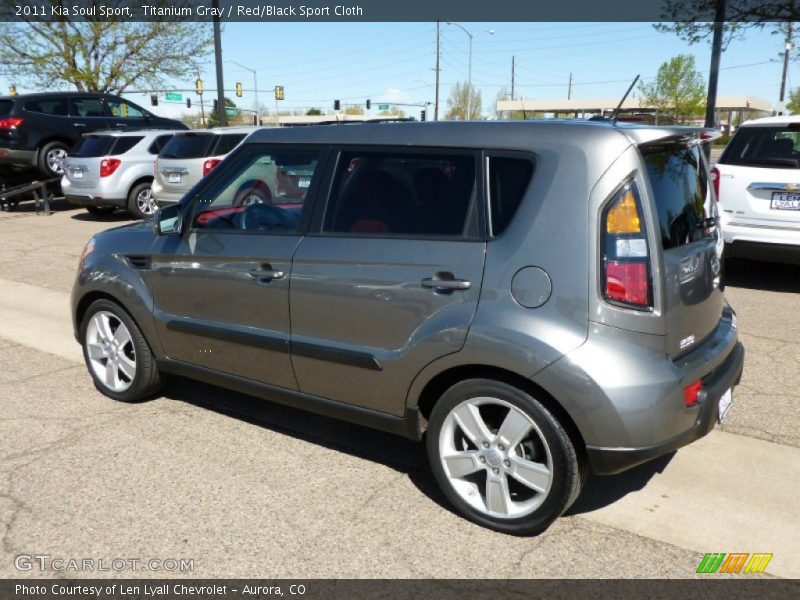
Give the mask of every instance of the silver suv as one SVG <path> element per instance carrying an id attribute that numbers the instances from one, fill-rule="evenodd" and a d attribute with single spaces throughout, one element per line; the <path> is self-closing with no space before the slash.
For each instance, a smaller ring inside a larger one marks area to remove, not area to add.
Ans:
<path id="1" fill-rule="evenodd" d="M 197 130 L 182 132 L 174 137 L 161 151 L 155 163 L 153 193 L 158 206 L 165 206 L 179 201 L 183 196 L 251 133 L 255 131 L 256 127 L 227 127 L 204 130 Z"/>
<path id="2" fill-rule="evenodd" d="M 736 318 L 720 290 L 715 218 L 706 214 L 710 190 L 707 166 L 699 142 L 706 130 L 571 121 L 373 124 L 258 130 L 179 203 L 159 210 L 152 224 L 139 223 L 98 234 L 85 246 L 72 296 L 74 328 L 96 387 L 110 398 L 132 402 L 155 394 L 165 373 L 179 374 L 426 442 L 432 470 L 447 498 L 467 519 L 512 535 L 540 533 L 575 501 L 589 472 L 613 474 L 681 447 L 707 434 L 728 410 L 743 367 L 744 349 L 737 339 Z M 256 202 L 240 193 L 243 181 L 256 181 L 267 165 L 274 166 L 274 192 Z"/>
<path id="3" fill-rule="evenodd" d="M 167 130 L 143 130 L 95 133 L 84 136 L 63 162 L 64 173 L 61 186 L 66 199 L 72 204 L 85 207 L 93 214 L 111 213 L 118 208 L 124 208 L 135 218 L 143 218 L 152 215 L 156 208 L 151 192 L 153 177 L 153 161 L 162 148 L 166 145 L 176 132 Z"/>

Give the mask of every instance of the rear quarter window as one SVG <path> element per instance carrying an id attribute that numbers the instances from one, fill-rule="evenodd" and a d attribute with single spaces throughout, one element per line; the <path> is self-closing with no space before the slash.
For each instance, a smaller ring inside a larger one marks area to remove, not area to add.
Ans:
<path id="1" fill-rule="evenodd" d="M 701 240 L 711 235 L 706 228 L 706 202 L 708 194 L 708 177 L 705 165 L 700 156 L 700 146 L 690 146 L 678 143 L 645 145 L 641 149 L 653 193 L 662 246 L 666 250 Z"/>
<path id="2" fill-rule="evenodd" d="M 14 100 L 0 100 L 0 116 L 8 116 L 12 112 L 14 105 Z"/>
<path id="3" fill-rule="evenodd" d="M 500 235 L 506 228 L 515 214 L 529 185 L 534 169 L 534 165 L 531 159 L 497 156 L 490 156 L 489 162 L 490 205 L 491 221 L 491 232 L 494 237 Z"/>
<path id="4" fill-rule="evenodd" d="M 87 136 L 78 142 L 71 153 L 71 156 L 82 158 L 94 158 L 108 155 L 109 151 L 114 143 L 114 139 L 110 136 Z"/>
<path id="5" fill-rule="evenodd" d="M 747 166 L 759 166 L 777 168 L 800 168 L 800 123 L 783 126 L 763 127 L 752 126 L 740 127 L 718 161 L 724 164 Z"/>
<path id="6" fill-rule="evenodd" d="M 30 101 L 25 104 L 25 111 L 57 116 L 67 116 L 68 110 L 67 100 L 63 99 L 44 99 L 42 100 L 38 100 Z"/>
<path id="7" fill-rule="evenodd" d="M 148 148 L 148 153 L 156 155 L 160 153 L 161 151 L 172 138 L 173 136 L 174 135 L 170 134 L 159 136 L 155 138 Z"/>
<path id="8" fill-rule="evenodd" d="M 205 158 L 210 155 L 208 152 L 214 137 L 212 134 L 188 134 L 186 135 L 176 135 L 164 146 L 158 158 L 175 159 Z"/>

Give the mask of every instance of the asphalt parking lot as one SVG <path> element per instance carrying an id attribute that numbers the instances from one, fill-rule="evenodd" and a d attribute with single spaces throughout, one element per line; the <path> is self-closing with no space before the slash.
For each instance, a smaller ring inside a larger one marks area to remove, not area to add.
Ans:
<path id="1" fill-rule="evenodd" d="M 53 576 L 52 571 L 18 571 L 14 558 L 21 554 L 44 554 L 59 558 L 192 560 L 191 572 L 124 571 L 124 576 L 279 577 L 692 577 L 705 552 L 773 552 L 766 576 L 800 577 L 800 504 L 800 372 L 799 267 L 740 261 L 729 266 L 728 301 L 738 310 L 740 334 L 748 353 L 743 378 L 725 423 L 699 442 L 620 476 L 591 479 L 575 507 L 538 538 L 513 538 L 480 528 L 454 515 L 436 488 L 421 446 L 400 439 L 203 385 L 176 379 L 157 400 L 131 405 L 115 403 L 94 390 L 71 332 L 67 299 L 83 243 L 95 232 L 128 221 L 126 216 L 95 217 L 56 203 L 53 216 L 37 216 L 29 202 L 10 213 L 0 213 L 0 503 L 0 577 Z"/>

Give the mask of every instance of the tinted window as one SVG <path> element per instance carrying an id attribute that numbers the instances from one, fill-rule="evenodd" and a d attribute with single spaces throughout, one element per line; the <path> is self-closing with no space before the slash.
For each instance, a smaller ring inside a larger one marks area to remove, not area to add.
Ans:
<path id="1" fill-rule="evenodd" d="M 175 135 L 164 147 L 159 155 L 162 158 L 203 158 L 209 156 L 208 150 L 210 146 L 214 136 L 210 134 L 184 134 L 182 135 Z"/>
<path id="2" fill-rule="evenodd" d="M 71 154 L 74 157 L 88 158 L 107 156 L 113 144 L 114 138 L 107 136 L 86 136 L 79 142 Z"/>
<path id="3" fill-rule="evenodd" d="M 793 168 L 798 168 L 800 157 L 800 123 L 795 126 L 777 127 L 743 127 L 739 129 L 720 158 L 720 163 L 736 165 L 746 165 Z"/>
<path id="4" fill-rule="evenodd" d="M 457 155 L 387 153 L 341 153 L 330 204 L 327 209 L 324 230 L 336 233 L 355 233 L 361 235 L 387 235 L 398 234 L 428 236 L 461 236 L 474 231 L 474 219 L 468 219 L 468 215 L 473 213 L 475 185 L 475 163 L 473 154 Z"/>
<path id="5" fill-rule="evenodd" d="M 6 116 L 10 114 L 13 108 L 14 104 L 14 100 L 0 100 L 0 116 Z"/>
<path id="6" fill-rule="evenodd" d="M 218 140 L 216 146 L 212 152 L 215 156 L 225 155 L 232 151 L 246 136 L 246 134 L 224 134 L 218 136 Z"/>
<path id="7" fill-rule="evenodd" d="M 107 98 L 106 102 L 112 115 L 117 118 L 143 118 L 145 115 L 144 111 L 140 108 L 124 100 L 119 99 Z"/>
<path id="8" fill-rule="evenodd" d="M 99 98 L 95 97 L 76 97 L 71 99 L 70 108 L 70 116 L 91 117 L 104 117 L 105 115 L 103 104 Z"/>
<path id="9" fill-rule="evenodd" d="M 126 136 L 122 137 L 118 137 L 111 154 L 116 155 L 124 154 L 138 144 L 143 138 L 143 136 Z"/>
<path id="10" fill-rule="evenodd" d="M 518 158 L 498 157 L 490 157 L 489 162 L 491 225 L 492 235 L 498 235 L 503 232 L 516 212 L 528 186 L 533 173 L 533 164 L 530 160 Z"/>
<path id="11" fill-rule="evenodd" d="M 161 151 L 173 136 L 172 134 L 158 136 L 150 145 L 148 149 L 148 153 L 153 154 L 159 154 Z"/>
<path id="12" fill-rule="evenodd" d="M 38 100 L 30 101 L 25 104 L 25 109 L 27 111 L 59 116 L 66 116 L 68 112 L 67 105 L 67 101 L 64 99 L 44 99 Z"/>
<path id="13" fill-rule="evenodd" d="M 698 146 L 689 146 L 678 144 L 643 146 L 642 151 L 653 192 L 662 242 L 664 249 L 669 249 L 699 240 L 710 234 L 705 227 L 705 206 L 708 190 L 708 181 L 705 166 L 701 161 Z"/>
<path id="14" fill-rule="evenodd" d="M 202 192 L 195 204 L 193 226 L 198 229 L 229 230 L 241 230 L 270 233 L 284 233 L 296 231 L 307 194 L 317 172 L 320 151 L 315 149 L 287 150 L 252 144 L 228 169 L 218 171 L 209 188 Z"/>

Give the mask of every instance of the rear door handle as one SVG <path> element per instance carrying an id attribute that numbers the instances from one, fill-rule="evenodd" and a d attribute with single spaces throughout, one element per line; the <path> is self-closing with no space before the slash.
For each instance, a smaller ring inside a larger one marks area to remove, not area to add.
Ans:
<path id="1" fill-rule="evenodd" d="M 466 280 L 454 279 L 450 273 L 450 277 L 442 277 L 443 274 L 437 274 L 437 276 L 433 278 L 426 278 L 421 281 L 422 287 L 445 291 L 460 290 L 468 290 L 471 286 L 471 282 Z"/>
<path id="2" fill-rule="evenodd" d="M 249 273 L 252 278 L 258 280 L 262 282 L 266 282 L 270 281 L 284 278 L 285 274 L 283 271 L 266 268 L 264 269 L 255 269 L 250 271 Z"/>
<path id="3" fill-rule="evenodd" d="M 115 123 L 115 126 L 118 127 L 126 127 L 129 125 L 126 123 Z"/>

